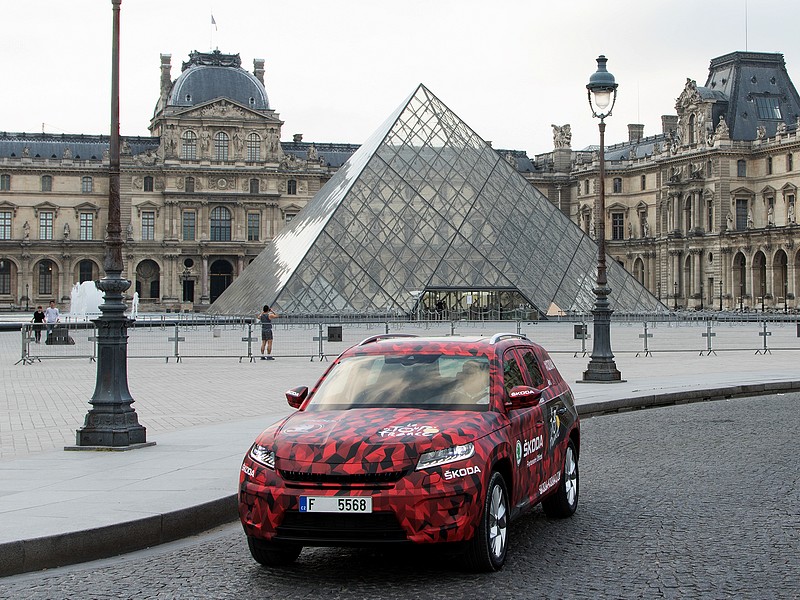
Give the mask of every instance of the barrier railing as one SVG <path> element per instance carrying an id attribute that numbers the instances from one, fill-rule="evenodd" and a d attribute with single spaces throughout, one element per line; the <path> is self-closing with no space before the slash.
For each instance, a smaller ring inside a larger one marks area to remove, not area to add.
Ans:
<path id="1" fill-rule="evenodd" d="M 273 321 L 273 355 L 277 357 L 306 357 L 310 360 L 326 360 L 367 337 L 378 334 L 399 332 L 430 336 L 489 336 L 498 332 L 514 332 L 525 335 L 545 346 L 552 353 L 571 353 L 575 358 L 587 356 L 593 334 L 591 321 L 526 321 L 452 320 L 414 321 L 400 320 L 370 321 L 336 319 L 311 321 L 284 318 Z M 800 350 L 800 324 L 796 316 L 791 320 L 761 319 L 757 321 L 740 321 L 713 319 L 614 321 L 612 325 L 612 351 L 616 354 L 633 353 L 644 358 L 667 352 L 691 352 L 704 357 L 727 351 L 751 351 L 762 356 L 783 350 Z M 234 319 L 177 320 L 155 319 L 132 322 L 128 329 L 128 359 L 157 358 L 178 362 L 186 358 L 235 358 L 252 361 L 260 357 L 261 327 L 251 319 Z M 50 332 L 42 329 L 38 343 L 34 324 L 21 324 L 20 365 L 55 359 L 97 359 L 97 335 L 94 322 L 61 322 Z"/>

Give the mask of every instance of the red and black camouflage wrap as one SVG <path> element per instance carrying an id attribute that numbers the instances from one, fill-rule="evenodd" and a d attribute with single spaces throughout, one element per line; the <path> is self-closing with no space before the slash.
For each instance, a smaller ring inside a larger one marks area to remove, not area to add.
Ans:
<path id="1" fill-rule="evenodd" d="M 500 471 L 506 479 L 514 515 L 522 514 L 558 486 L 565 448 L 570 435 L 578 448 L 579 425 L 571 393 L 544 349 L 529 341 L 513 337 L 491 345 L 487 338 L 461 339 L 398 338 L 348 348 L 331 366 L 346 356 L 369 354 L 435 354 L 486 357 L 490 365 L 490 404 L 487 411 L 447 411 L 410 408 L 363 408 L 344 410 L 306 410 L 313 400 L 319 381 L 300 410 L 265 430 L 255 442 L 275 452 L 274 470 L 246 455 L 240 473 L 239 512 L 246 535 L 269 540 L 284 539 L 278 529 L 290 513 L 298 516 L 299 496 L 371 496 L 373 513 L 393 515 L 402 531 L 402 541 L 425 543 L 464 541 L 473 538 L 482 514 L 485 489 L 492 471 Z M 503 379 L 503 357 L 521 347 L 533 350 L 545 380 L 538 405 L 511 410 L 505 405 L 509 401 Z M 421 454 L 472 442 L 475 452 L 469 459 L 416 471 Z"/>

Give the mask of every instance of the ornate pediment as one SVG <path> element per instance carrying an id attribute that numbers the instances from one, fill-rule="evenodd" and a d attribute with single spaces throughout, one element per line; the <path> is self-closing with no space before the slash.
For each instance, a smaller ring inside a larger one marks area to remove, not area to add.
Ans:
<path id="1" fill-rule="evenodd" d="M 154 211 L 157 219 L 161 206 L 149 200 L 136 205 L 137 215 L 141 217 L 142 212 L 147 211 Z"/>
<path id="2" fill-rule="evenodd" d="M 13 215 L 16 216 L 16 212 L 18 207 L 17 205 L 8 201 L 4 200 L 0 202 L 0 210 L 11 210 Z"/>
<path id="3" fill-rule="evenodd" d="M 229 99 L 222 98 L 207 102 L 198 106 L 190 107 L 180 112 L 174 114 L 173 118 L 186 119 L 256 119 L 272 123 L 281 124 L 280 120 L 272 116 L 265 115 L 261 112 L 253 110 L 243 105 Z"/>
<path id="4" fill-rule="evenodd" d="M 38 204 L 34 206 L 34 215 L 38 218 L 40 211 L 52 211 L 57 218 L 60 207 L 57 205 L 46 201 Z"/>
<path id="5" fill-rule="evenodd" d="M 91 212 L 95 214 L 95 216 L 99 216 L 100 207 L 94 203 L 88 202 L 84 202 L 74 207 L 75 213 L 77 219 L 81 213 L 86 213 Z"/>

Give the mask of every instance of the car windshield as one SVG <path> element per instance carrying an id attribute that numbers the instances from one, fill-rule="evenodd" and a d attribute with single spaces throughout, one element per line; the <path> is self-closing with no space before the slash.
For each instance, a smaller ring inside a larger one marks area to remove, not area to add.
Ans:
<path id="1" fill-rule="evenodd" d="M 489 363 L 486 357 L 444 355 L 440 354 L 403 354 L 399 355 L 370 355 L 346 357 L 330 371 L 314 394 L 306 410 L 327 410 L 380 407 L 483 411 L 489 409 Z"/>

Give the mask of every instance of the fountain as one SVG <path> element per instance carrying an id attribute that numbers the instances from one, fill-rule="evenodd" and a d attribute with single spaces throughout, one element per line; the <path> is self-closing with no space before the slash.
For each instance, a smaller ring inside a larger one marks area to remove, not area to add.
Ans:
<path id="1" fill-rule="evenodd" d="M 80 319 L 85 321 L 90 317 L 97 317 L 100 313 L 99 306 L 103 301 L 103 292 L 96 287 L 94 281 L 85 281 L 73 285 L 70 295 L 70 316 L 76 320 Z"/>

